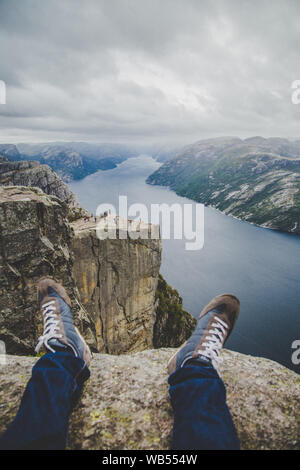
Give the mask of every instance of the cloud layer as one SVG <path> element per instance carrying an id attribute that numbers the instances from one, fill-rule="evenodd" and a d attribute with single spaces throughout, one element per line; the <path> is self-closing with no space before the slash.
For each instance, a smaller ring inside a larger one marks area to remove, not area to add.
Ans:
<path id="1" fill-rule="evenodd" d="M 118 141 L 144 142 L 161 141 L 176 141 L 189 142 L 200 138 L 223 135 L 234 135 L 245 137 L 252 135 L 299 137 L 300 106 L 291 103 L 291 83 L 300 77 L 299 57 L 300 43 L 299 27 L 300 5 L 299 1 L 239 0 L 216 1 L 180 0 L 62 0 L 0 0 L 0 79 L 5 81 L 7 88 L 7 105 L 0 105 L 0 141 L 5 142 L 60 140 Z"/>

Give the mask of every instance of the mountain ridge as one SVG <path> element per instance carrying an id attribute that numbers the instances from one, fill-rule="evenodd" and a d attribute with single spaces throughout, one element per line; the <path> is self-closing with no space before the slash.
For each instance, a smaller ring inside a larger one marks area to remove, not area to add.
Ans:
<path id="1" fill-rule="evenodd" d="M 267 139 L 258 136 L 243 140 L 238 138 L 205 139 L 188 146 L 174 158 L 166 162 L 146 179 L 148 184 L 167 186 L 174 190 L 177 194 L 218 209 L 224 213 L 264 227 L 293 233 L 300 234 L 299 218 L 300 214 L 300 141 L 291 142 L 286 139 L 276 138 Z"/>
<path id="2" fill-rule="evenodd" d="M 68 205 L 69 211 L 69 219 L 74 219 L 85 216 L 89 213 L 80 207 L 79 203 L 75 195 L 70 188 L 48 165 L 44 165 L 37 161 L 24 161 L 20 160 L 16 161 L 11 161 L 2 155 L 0 155 L 0 186 L 19 186 L 34 187 L 38 188 L 45 193 L 56 197 L 63 201 Z"/>
<path id="3" fill-rule="evenodd" d="M 59 143 L 29 144 L 0 144 L 0 153 L 8 159 L 12 161 L 20 161 L 25 160 L 38 161 L 42 164 L 46 164 L 60 176 L 64 182 L 70 182 L 74 180 L 81 179 L 90 174 L 100 170 L 106 170 L 115 168 L 116 166 L 137 153 L 132 148 L 116 144 L 99 144 L 99 145 L 80 142 L 76 143 L 68 142 L 70 143 L 57 142 Z"/>

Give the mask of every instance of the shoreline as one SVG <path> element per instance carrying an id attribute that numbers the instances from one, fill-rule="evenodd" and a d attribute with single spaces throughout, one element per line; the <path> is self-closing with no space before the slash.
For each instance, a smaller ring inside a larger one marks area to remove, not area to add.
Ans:
<path id="1" fill-rule="evenodd" d="M 151 186 L 155 186 L 167 189 L 170 191 L 174 192 L 177 196 L 185 198 L 196 203 L 202 204 L 206 207 L 208 207 L 215 210 L 224 215 L 228 217 L 231 217 L 242 222 L 244 222 L 254 226 L 257 227 L 269 230 L 271 230 L 276 233 L 286 234 L 291 235 L 298 237 L 300 236 L 300 234 L 296 233 L 294 233 L 295 228 L 291 231 L 278 229 L 276 228 L 270 227 L 253 222 L 251 222 L 242 218 L 226 212 L 218 208 L 213 205 L 200 202 L 186 196 L 182 196 L 182 195 L 177 193 L 176 190 L 173 189 L 169 186 L 162 185 L 154 183 L 147 182 L 148 176 L 146 180 L 145 179 L 146 184 L 150 185 Z"/>

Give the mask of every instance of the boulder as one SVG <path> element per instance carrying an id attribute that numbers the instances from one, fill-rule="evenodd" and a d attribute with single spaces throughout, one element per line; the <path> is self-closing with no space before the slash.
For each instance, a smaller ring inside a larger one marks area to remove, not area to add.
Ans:
<path id="1" fill-rule="evenodd" d="M 168 395 L 167 374 L 167 363 L 175 349 L 157 349 L 117 356 L 101 354 L 95 354 L 91 364 L 91 377 L 86 385 L 82 396 L 71 416 L 68 439 L 68 449 L 102 449 L 106 450 L 119 449 L 123 450 L 142 449 L 164 450 L 170 447 L 173 419 L 173 412 Z M 300 449 L 300 376 L 272 361 L 225 350 L 221 353 L 224 360 L 220 370 L 227 389 L 227 401 L 233 417 L 243 449 Z M 3 432 L 16 413 L 23 392 L 30 375 L 32 366 L 36 360 L 32 357 L 6 356 L 6 365 L 1 365 L 0 384 L 0 432 Z"/>

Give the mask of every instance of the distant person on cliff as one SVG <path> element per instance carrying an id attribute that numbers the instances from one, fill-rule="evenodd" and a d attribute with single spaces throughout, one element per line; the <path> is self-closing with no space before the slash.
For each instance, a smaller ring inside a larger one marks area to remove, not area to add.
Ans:
<path id="1" fill-rule="evenodd" d="M 27 385 L 16 416 L 0 439 L 0 449 L 64 449 L 66 445 L 69 416 L 82 391 L 84 383 L 90 376 L 89 367 L 91 356 L 90 350 L 73 323 L 70 300 L 64 288 L 52 278 L 47 277 L 39 281 L 37 288 L 41 312 L 44 323 L 44 331 L 37 344 L 36 352 L 43 346 L 47 353 L 38 360 L 32 369 L 32 376 Z M 231 416 L 226 404 L 226 394 L 224 385 L 216 369 L 220 350 L 234 327 L 239 311 L 239 300 L 232 295 L 223 295 L 215 298 L 202 311 L 194 333 L 181 349 L 172 357 L 168 365 L 171 402 L 174 409 L 174 424 L 172 448 L 177 450 L 226 449 L 239 449 L 239 443 Z"/>

